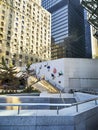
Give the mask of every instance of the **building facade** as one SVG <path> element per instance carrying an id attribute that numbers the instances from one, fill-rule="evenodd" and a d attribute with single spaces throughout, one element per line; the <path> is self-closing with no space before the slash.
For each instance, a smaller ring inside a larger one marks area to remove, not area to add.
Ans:
<path id="1" fill-rule="evenodd" d="M 88 1 L 90 0 L 81 0 L 81 2 L 83 6 L 84 8 L 85 6 L 86 11 L 87 9 L 88 14 L 87 18 L 89 23 L 91 24 L 91 34 L 92 48 L 92 58 L 95 58 L 93 59 L 98 58 L 98 1 L 96 0 Z"/>
<path id="2" fill-rule="evenodd" d="M 65 48 L 62 44 L 58 44 L 52 43 L 51 46 L 51 60 L 56 59 L 57 59 L 61 58 L 65 56 L 64 53 L 65 55 Z"/>
<path id="3" fill-rule="evenodd" d="M 7 63 L 13 62 L 11 63 L 14 65 L 21 66 L 27 63 L 28 62 L 38 62 L 50 59 L 51 57 L 51 14 L 47 11 L 41 6 L 41 0 L 1 0 L 0 3 L 0 59 L 3 55 Z"/>
<path id="4" fill-rule="evenodd" d="M 87 20 L 87 12 L 84 8 L 84 17 L 85 31 L 85 41 L 86 55 L 87 58 L 92 58 L 92 52 L 91 39 L 91 30 L 90 25 Z"/>
<path id="5" fill-rule="evenodd" d="M 85 34 L 84 14 L 84 11 L 80 3 L 80 0 L 47 0 L 42 0 L 42 6 L 48 10 L 52 15 L 52 36 L 55 42 L 55 44 L 62 44 L 62 45 L 65 49 L 64 55 L 63 53 L 61 56 L 62 57 L 67 57 L 82 58 L 80 57 L 85 58 L 87 57 L 86 53 Z"/>

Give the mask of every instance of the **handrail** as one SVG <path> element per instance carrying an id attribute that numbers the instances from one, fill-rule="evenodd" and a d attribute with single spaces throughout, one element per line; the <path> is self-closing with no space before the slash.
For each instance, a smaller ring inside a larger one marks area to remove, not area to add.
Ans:
<path id="1" fill-rule="evenodd" d="M 46 103 L 0 103 L 0 106 L 63 106 L 68 107 L 72 105 L 70 104 L 60 104 Z"/>
<path id="2" fill-rule="evenodd" d="M 72 103 L 72 107 L 74 105 L 78 105 L 88 102 L 96 100 L 98 100 L 98 97 L 94 98 L 93 98 L 79 102 L 75 103 Z"/>
<path id="3" fill-rule="evenodd" d="M 95 105 L 97 105 L 97 103 L 98 97 L 94 98 L 93 98 L 79 102 L 75 103 L 72 103 L 71 106 L 76 106 L 76 112 L 78 112 L 78 105 L 83 104 L 88 102 L 95 101 Z"/>
<path id="4" fill-rule="evenodd" d="M 14 103 L 0 103 L 0 106 L 17 106 L 18 108 L 18 115 L 20 112 L 20 107 L 25 106 L 56 106 L 57 108 L 57 114 L 59 114 L 59 108 L 60 106 L 69 107 L 72 105 L 70 104 L 55 104 L 51 103 L 53 104 L 49 103 L 16 103 L 18 104 Z"/>
<path id="5" fill-rule="evenodd" d="M 63 104 L 59 104 L 47 103 L 0 103 L 0 106 L 17 106 L 18 108 L 18 115 L 20 112 L 20 107 L 23 106 L 56 106 L 57 108 L 57 114 L 59 114 L 59 107 L 62 106 L 67 108 L 68 107 L 76 106 L 76 112 L 78 112 L 78 105 L 86 103 L 91 101 L 95 101 L 95 105 L 98 105 L 97 103 L 98 97 L 94 98 L 83 101 L 75 103 L 67 104 L 61 103 Z"/>

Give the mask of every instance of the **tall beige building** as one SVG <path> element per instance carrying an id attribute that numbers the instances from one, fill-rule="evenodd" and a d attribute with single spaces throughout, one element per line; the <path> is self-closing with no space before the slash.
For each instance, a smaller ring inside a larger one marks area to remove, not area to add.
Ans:
<path id="1" fill-rule="evenodd" d="M 14 65 L 21 66 L 27 63 L 28 62 L 39 62 L 45 60 L 49 60 L 51 56 L 51 16 L 49 12 L 44 9 L 41 5 L 41 0 L 0 0 L 0 59 L 3 55 L 4 56 L 7 63 L 8 63 L 12 62 Z"/>

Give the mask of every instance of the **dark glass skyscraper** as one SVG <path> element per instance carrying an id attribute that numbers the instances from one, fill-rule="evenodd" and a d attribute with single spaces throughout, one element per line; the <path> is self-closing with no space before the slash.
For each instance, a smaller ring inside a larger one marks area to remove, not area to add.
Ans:
<path id="1" fill-rule="evenodd" d="M 84 11 L 80 3 L 80 0 L 42 0 L 42 6 L 49 11 L 52 15 L 52 37 L 54 40 L 56 45 L 57 44 L 61 44 L 63 47 L 65 51 L 63 51 L 63 55 L 61 52 L 61 56 L 58 57 L 70 57 L 79 58 L 83 58 L 87 57 L 86 54 L 85 34 L 84 14 Z"/>
<path id="2" fill-rule="evenodd" d="M 87 20 L 87 12 L 84 8 L 84 17 L 85 31 L 85 42 L 86 52 L 86 56 L 87 58 L 91 58 L 92 57 L 92 53 L 90 52 L 92 52 L 91 45 L 91 36 L 90 25 Z"/>

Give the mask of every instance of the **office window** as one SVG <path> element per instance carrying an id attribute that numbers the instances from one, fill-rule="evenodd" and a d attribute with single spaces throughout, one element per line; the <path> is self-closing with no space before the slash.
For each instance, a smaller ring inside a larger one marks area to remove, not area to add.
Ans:
<path id="1" fill-rule="evenodd" d="M 10 40 L 11 39 L 8 35 L 7 38 L 7 40 Z"/>
<path id="2" fill-rule="evenodd" d="M 25 56 L 25 59 L 28 60 L 28 56 Z"/>
<path id="3" fill-rule="evenodd" d="M 33 58 L 31 56 L 31 61 L 33 61 Z"/>
<path id="4" fill-rule="evenodd" d="M 22 63 L 23 62 L 19 61 L 19 66 L 22 67 Z"/>
<path id="5" fill-rule="evenodd" d="M 3 34 L 0 34 L 0 38 L 3 38 Z"/>
<path id="6" fill-rule="evenodd" d="M 16 23 L 16 27 L 18 27 L 18 23 Z"/>
<path id="7" fill-rule="evenodd" d="M 2 40 L 0 40 L 0 44 L 2 44 Z"/>
<path id="8" fill-rule="evenodd" d="M 12 60 L 12 64 L 15 65 L 15 60 Z"/>
<path id="9" fill-rule="evenodd" d="M 16 18 L 16 21 L 18 21 L 18 18 Z"/>
<path id="10" fill-rule="evenodd" d="M 5 60 L 8 65 L 9 61 L 9 60 L 6 58 Z"/>
<path id="11" fill-rule="evenodd" d="M 1 16 L 1 19 L 4 20 L 4 16 Z"/>
<path id="12" fill-rule="evenodd" d="M 8 42 L 7 41 L 6 46 L 10 46 L 10 43 Z"/>
<path id="13" fill-rule="evenodd" d="M 11 34 L 11 31 L 8 31 L 8 34 Z"/>
<path id="14" fill-rule="evenodd" d="M 1 22 L 1 26 L 4 26 L 4 22 Z"/>
<path id="15" fill-rule="evenodd" d="M 5 12 L 6 11 L 2 10 L 2 14 L 5 14 Z"/>
<path id="16" fill-rule="evenodd" d="M 0 31 L 3 32 L 3 28 L 0 28 Z"/>
<path id="17" fill-rule="evenodd" d="M 2 53 L 2 49 L 0 49 L 0 53 Z"/>
<path id="18" fill-rule="evenodd" d="M 9 51 L 6 51 L 6 55 L 9 55 Z"/>
<path id="19" fill-rule="evenodd" d="M 20 56 L 18 57 L 22 59 L 22 55 L 18 55 Z"/>

